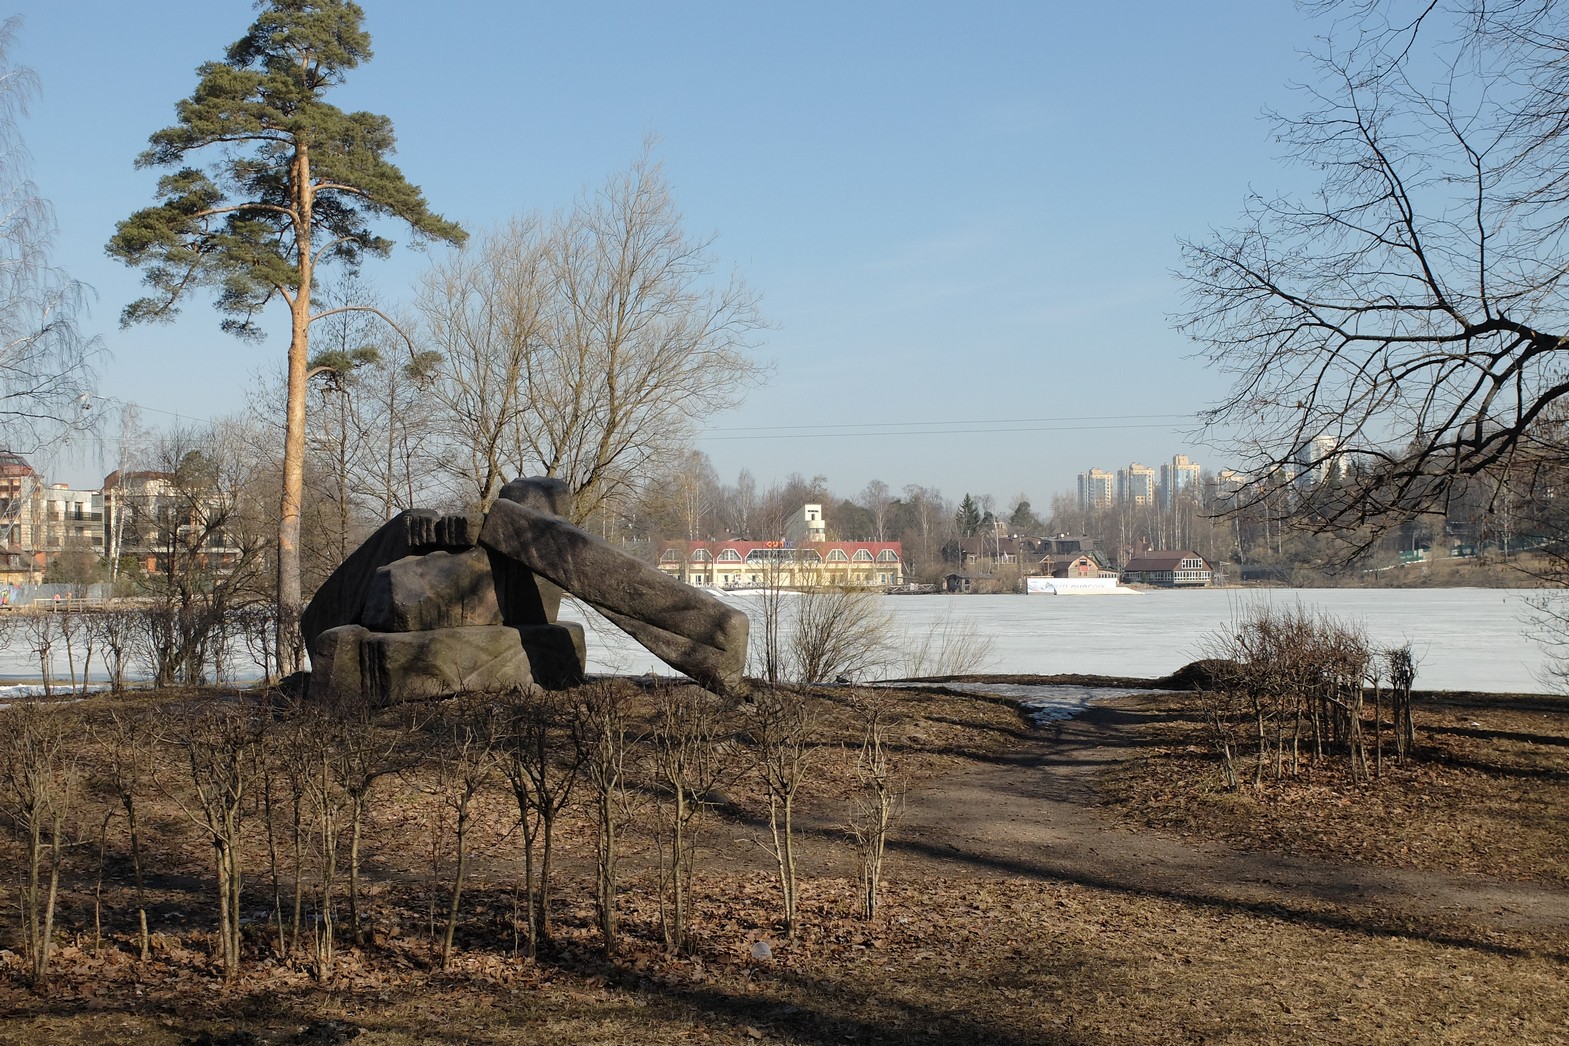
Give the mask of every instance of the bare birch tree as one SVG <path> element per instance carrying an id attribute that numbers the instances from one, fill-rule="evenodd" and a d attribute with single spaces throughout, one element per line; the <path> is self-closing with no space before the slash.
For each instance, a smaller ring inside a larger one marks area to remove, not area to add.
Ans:
<path id="1" fill-rule="evenodd" d="M 12 60 L 21 19 L 13 16 L 0 23 L 0 442 L 14 452 L 27 452 L 40 447 L 63 427 L 68 430 L 85 427 L 91 416 L 83 409 L 94 386 L 93 362 L 100 352 L 99 340 L 86 335 L 78 324 L 92 292 L 53 264 L 51 258 L 56 230 L 53 208 L 31 180 L 30 161 L 19 127 L 39 86 L 34 72 Z"/>

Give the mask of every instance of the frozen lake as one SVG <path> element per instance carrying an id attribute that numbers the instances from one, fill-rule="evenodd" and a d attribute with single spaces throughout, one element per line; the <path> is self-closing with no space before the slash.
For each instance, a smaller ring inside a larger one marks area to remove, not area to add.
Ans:
<path id="1" fill-rule="evenodd" d="M 1012 674 L 1086 673 L 1141 677 L 1159 677 L 1203 656 L 1204 637 L 1224 628 L 1254 603 L 1300 604 L 1363 627 L 1376 645 L 1389 646 L 1410 642 L 1419 661 L 1417 687 L 1428 689 L 1522 692 L 1543 691 L 1541 673 L 1547 662 L 1540 645 L 1527 638 L 1528 597 L 1541 595 L 1540 590 L 1465 589 L 1209 589 L 1190 591 L 1147 591 L 1135 596 L 964 595 L 884 597 L 905 636 L 922 636 L 947 615 L 974 624 L 994 639 L 992 658 L 981 671 Z M 591 670 L 634 673 L 670 671 L 607 625 L 590 633 Z M 745 594 L 725 594 L 724 599 L 746 609 Z"/>
<path id="2" fill-rule="evenodd" d="M 990 660 L 978 671 L 1012 674 L 1095 674 L 1158 678 L 1202 656 L 1205 637 L 1225 627 L 1254 603 L 1301 604 L 1363 627 L 1378 646 L 1411 642 L 1419 661 L 1417 687 L 1428 689 L 1528 692 L 1545 690 L 1541 675 L 1548 662 L 1540 646 L 1526 636 L 1529 609 L 1526 600 L 1541 591 L 1486 589 L 1327 589 L 1315 590 L 1212 589 L 1180 592 L 1145 592 L 1135 596 L 884 596 L 902 637 L 921 637 L 946 618 L 971 623 L 995 641 Z M 669 673 L 669 669 L 601 619 L 589 632 L 590 671 L 601 673 Z M 0 680 L 37 680 L 39 663 L 19 648 L 0 650 Z M 232 668 L 238 681 L 256 676 L 237 652 Z M 746 594 L 724 594 L 726 600 L 747 610 Z M 584 612 L 568 603 L 562 617 L 584 620 Z M 55 677 L 64 680 L 64 654 L 56 658 Z M 94 662 L 92 678 L 104 679 L 102 666 Z"/>

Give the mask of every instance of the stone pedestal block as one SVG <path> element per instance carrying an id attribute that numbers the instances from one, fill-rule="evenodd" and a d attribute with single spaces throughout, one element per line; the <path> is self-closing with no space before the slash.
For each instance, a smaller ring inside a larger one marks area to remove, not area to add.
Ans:
<path id="1" fill-rule="evenodd" d="M 309 650 L 311 669 L 308 693 L 312 700 L 330 703 L 361 700 L 364 692 L 360 653 L 364 641 L 371 633 L 360 625 L 343 625 L 323 631 Z"/>
<path id="2" fill-rule="evenodd" d="M 500 692 L 533 686 L 533 678 L 518 630 L 502 626 L 487 626 L 395 633 L 367 633 L 362 641 L 360 662 L 367 699 L 376 707 L 405 702 L 436 699 L 471 692 Z"/>

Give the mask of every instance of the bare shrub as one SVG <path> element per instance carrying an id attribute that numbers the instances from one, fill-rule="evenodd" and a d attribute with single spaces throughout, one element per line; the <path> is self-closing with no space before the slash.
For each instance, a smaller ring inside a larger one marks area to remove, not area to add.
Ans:
<path id="1" fill-rule="evenodd" d="M 417 764 L 423 753 L 406 743 L 421 721 L 417 712 L 404 707 L 377 717 L 364 701 L 346 700 L 325 704 L 304 702 L 286 706 L 271 727 L 262 793 L 267 816 L 269 857 L 272 865 L 274 914 L 280 954 L 296 954 L 304 947 L 314 975 L 324 983 L 335 977 L 343 899 L 347 898 L 349 938 L 356 944 L 364 943 L 360 877 L 362 835 L 371 792 L 382 778 Z M 281 835 L 287 845 L 291 893 L 286 914 L 276 838 Z M 309 934 L 304 932 L 307 909 L 309 916 Z"/>
<path id="2" fill-rule="evenodd" d="M 1380 653 L 1389 679 L 1394 732 L 1398 758 L 1402 763 L 1409 757 L 1416 740 L 1415 728 L 1412 712 L 1412 689 L 1418 665 L 1410 643 L 1398 647 L 1390 648 Z"/>
<path id="3" fill-rule="evenodd" d="M 165 606 L 141 606 L 132 612 L 132 646 L 139 661 L 146 667 L 154 687 L 173 686 L 179 679 L 183 661 L 181 653 L 177 609 Z"/>
<path id="4" fill-rule="evenodd" d="M 594 826 L 595 876 L 595 916 L 606 955 L 616 952 L 618 936 L 617 901 L 621 833 L 632 818 L 631 798 L 628 786 L 628 759 L 634 739 L 634 723 L 629 690 L 612 679 L 578 687 L 577 726 L 574 736 L 588 798 L 590 818 Z"/>
<path id="5" fill-rule="evenodd" d="M 30 612 L 19 615 L 19 629 L 22 639 L 38 662 L 45 696 L 52 696 L 54 684 L 51 662 L 54 645 L 59 637 L 58 624 L 53 614 L 42 612 Z"/>
<path id="6" fill-rule="evenodd" d="M 950 608 L 898 651 L 898 671 L 903 676 L 912 678 L 971 674 L 982 670 L 991 660 L 995 646 L 995 637 L 985 633 L 975 619 L 958 617 Z"/>
<path id="7" fill-rule="evenodd" d="M 65 605 L 52 612 L 56 634 L 65 651 L 67 671 L 67 690 L 74 692 L 78 687 L 77 664 L 77 652 L 85 642 L 86 650 L 82 662 L 81 687 L 85 691 L 87 675 L 89 674 L 92 648 L 92 638 L 81 613 L 71 608 L 68 600 Z"/>
<path id="8" fill-rule="evenodd" d="M 1352 781 L 1364 781 L 1371 777 L 1362 730 L 1364 687 L 1375 654 L 1363 630 L 1311 612 L 1300 605 L 1288 608 L 1261 606 L 1248 610 L 1236 624 L 1206 642 L 1206 653 L 1223 667 L 1202 701 L 1228 787 L 1239 787 L 1241 759 L 1251 750 L 1253 787 L 1262 787 L 1267 776 L 1276 780 L 1300 774 L 1306 762 L 1341 756 Z"/>
<path id="9" fill-rule="evenodd" d="M 230 612 L 230 626 L 243 642 L 248 656 L 261 672 L 263 679 L 272 679 L 277 665 L 276 652 L 276 610 L 269 604 L 257 603 L 241 607 Z"/>
<path id="10" fill-rule="evenodd" d="M 798 921 L 798 888 L 794 832 L 794 804 L 816 757 L 821 733 L 819 718 L 808 691 L 800 688 L 769 686 L 754 691 L 751 702 L 743 710 L 757 768 L 768 798 L 771 847 L 780 886 L 786 936 L 795 937 Z"/>
<path id="11" fill-rule="evenodd" d="M 906 787 L 889 744 L 889 731 L 896 717 L 892 695 L 879 691 L 862 691 L 853 705 L 861 724 L 861 743 L 853 753 L 853 770 L 856 786 L 850 798 L 847 828 L 856 846 L 860 873 L 860 915 L 868 921 L 876 917 L 887 845 L 892 829 L 903 812 Z"/>
<path id="12" fill-rule="evenodd" d="M 160 780 L 163 790 L 179 807 L 188 819 L 208 836 L 213 852 L 219 935 L 219 954 L 226 982 L 238 976 L 242 956 L 241 895 L 244 846 L 251 790 L 257 773 L 267 720 L 266 712 L 248 697 L 236 695 L 186 703 L 171 711 L 165 739 L 180 753 L 185 774 L 180 787 Z"/>
<path id="13" fill-rule="evenodd" d="M 439 855 L 446 849 L 445 836 L 450 833 L 452 866 L 446 897 L 441 936 L 437 943 L 439 964 L 443 970 L 450 964 L 468 869 L 474 801 L 490 781 L 496 769 L 491 753 L 494 743 L 493 709 L 484 695 L 472 695 L 447 701 L 429 724 L 435 773 L 433 789 L 440 815 L 432 841 L 433 864 L 439 863 Z"/>
<path id="14" fill-rule="evenodd" d="M 348 803 L 349 832 L 347 862 L 350 932 L 356 944 L 364 943 L 364 918 L 360 884 L 364 825 L 373 791 L 380 781 L 416 763 L 420 754 L 409 749 L 408 742 L 421 726 L 422 714 L 418 708 L 398 708 L 379 718 L 364 700 L 339 701 L 324 709 L 330 727 L 325 736 L 329 739 L 327 769 Z"/>
<path id="15" fill-rule="evenodd" d="M 152 763 L 157 736 L 155 723 L 146 709 L 110 707 L 103 718 L 92 724 L 92 735 L 103 753 L 103 785 L 124 810 L 136 898 L 139 959 L 145 963 L 149 958 L 150 947 L 140 814 L 140 801 L 144 798 L 152 780 Z"/>
<path id="16" fill-rule="evenodd" d="M 776 686 L 787 677 L 786 646 L 790 609 L 796 594 L 793 590 L 784 586 L 781 565 L 777 560 L 768 560 L 764 565 L 764 585 L 753 594 L 754 607 L 750 615 L 751 623 L 749 654 L 751 672 L 771 686 Z"/>
<path id="17" fill-rule="evenodd" d="M 316 911 L 311 938 L 314 969 L 318 979 L 327 980 L 332 973 L 333 927 L 332 895 L 335 878 L 337 805 L 326 782 L 327 751 L 325 745 L 328 722 L 315 706 L 297 705 L 284 708 L 280 717 L 269 725 L 260 792 L 263 806 L 278 953 L 288 957 L 300 948 L 308 880 L 316 885 L 313 900 Z M 280 823 L 288 845 L 291 896 L 287 919 L 284 910 L 278 841 Z"/>
<path id="18" fill-rule="evenodd" d="M 133 611 L 121 608 L 112 607 L 92 615 L 92 623 L 101 651 L 101 657 L 107 671 L 110 690 L 115 693 L 123 693 L 126 683 L 126 670 L 133 655 Z"/>
<path id="19" fill-rule="evenodd" d="M 550 933 L 550 892 L 556 821 L 572 796 L 588 751 L 577 739 L 583 724 L 574 703 L 564 693 L 536 689 L 516 690 L 504 695 L 498 705 L 495 757 L 516 802 L 523 845 L 523 887 L 528 954 L 534 955 Z"/>
<path id="20" fill-rule="evenodd" d="M 53 947 L 54 923 L 61 868 L 68 843 L 68 821 L 78 785 L 74 743 L 81 722 L 69 708 L 27 698 L 0 711 L 0 801 L 7 824 L 23 845 L 24 858 L 16 868 L 22 934 L 30 978 L 36 986 L 45 982 Z"/>
<path id="21" fill-rule="evenodd" d="M 652 825 L 659 865 L 659 915 L 666 948 L 672 955 L 689 949 L 691 903 L 697 845 L 705 812 L 712 801 L 713 792 L 732 765 L 731 724 L 727 710 L 714 695 L 693 685 L 663 686 L 656 691 L 645 771 L 654 797 Z"/>
<path id="22" fill-rule="evenodd" d="M 878 675 L 897 660 L 893 643 L 894 623 L 880 590 L 814 584 L 802 589 L 791 603 L 785 643 L 786 678 L 800 683 L 816 683 Z"/>

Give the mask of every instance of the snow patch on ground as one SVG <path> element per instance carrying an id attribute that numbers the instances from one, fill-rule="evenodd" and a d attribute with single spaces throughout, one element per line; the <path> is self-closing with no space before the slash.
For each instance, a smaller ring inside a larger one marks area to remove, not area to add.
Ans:
<path id="1" fill-rule="evenodd" d="M 1075 717 L 1096 700 L 1154 692 L 1147 688 L 1123 688 L 1052 684 L 1025 684 L 970 682 L 943 682 L 942 687 L 960 692 L 1002 697 L 1016 700 L 1033 726 L 1039 727 Z"/>

